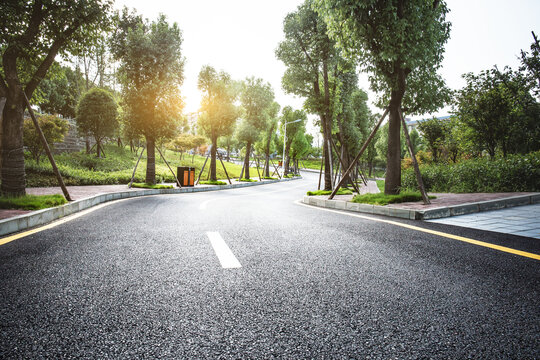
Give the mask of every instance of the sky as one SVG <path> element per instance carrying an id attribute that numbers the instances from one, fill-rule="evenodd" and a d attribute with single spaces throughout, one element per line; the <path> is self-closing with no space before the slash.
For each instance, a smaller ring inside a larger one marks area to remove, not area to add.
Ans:
<path id="1" fill-rule="evenodd" d="M 276 100 L 282 107 L 287 105 L 300 109 L 304 99 L 283 93 L 280 80 L 286 68 L 275 56 L 275 49 L 283 37 L 283 20 L 287 13 L 294 11 L 303 0 L 116 0 L 115 7 L 119 9 L 125 6 L 136 9 L 138 13 L 153 21 L 161 13 L 165 14 L 169 21 L 178 23 L 183 35 L 182 51 L 186 60 L 185 79 L 182 90 L 187 112 L 197 112 L 200 104 L 200 94 L 197 88 L 198 73 L 203 65 L 210 65 L 219 70 L 224 70 L 237 80 L 252 76 L 259 77 L 270 83 L 274 89 Z M 533 40 L 531 30 L 540 36 L 540 0 L 446 0 L 450 11 L 446 18 L 452 23 L 450 38 L 445 48 L 445 56 L 440 73 L 451 89 L 458 89 L 466 85 L 461 75 L 468 72 L 477 73 L 497 65 L 502 68 L 507 65 L 515 69 L 519 66 L 520 49 L 528 50 Z M 366 74 L 360 74 L 359 86 L 366 90 L 370 89 Z M 377 95 L 368 90 L 371 111 L 380 112 L 371 102 Z M 451 108 L 447 107 L 432 115 L 440 116 L 447 115 Z M 308 128 L 313 134 L 314 128 L 312 124 Z M 413 118 L 423 118 L 427 115 Z"/>

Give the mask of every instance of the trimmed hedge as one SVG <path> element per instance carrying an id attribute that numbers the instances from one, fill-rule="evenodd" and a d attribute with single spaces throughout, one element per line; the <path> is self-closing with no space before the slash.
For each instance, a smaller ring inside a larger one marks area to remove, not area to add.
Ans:
<path id="1" fill-rule="evenodd" d="M 421 165 L 420 169 L 426 190 L 433 192 L 471 193 L 476 192 L 531 192 L 540 191 L 540 151 L 524 155 L 509 155 L 505 158 L 490 160 L 486 158 L 467 160 L 462 161 L 456 164 L 443 164 Z M 413 169 L 403 170 L 402 179 L 402 187 L 406 189 L 418 189 Z"/>

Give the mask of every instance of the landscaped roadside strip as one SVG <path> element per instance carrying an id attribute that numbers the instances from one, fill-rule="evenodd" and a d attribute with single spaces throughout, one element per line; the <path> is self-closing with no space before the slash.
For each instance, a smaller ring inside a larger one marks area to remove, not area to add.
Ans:
<path id="1" fill-rule="evenodd" d="M 262 185 L 292 180 L 301 179 L 301 177 L 295 177 L 278 180 L 266 180 L 258 182 L 241 182 L 232 184 L 198 187 L 188 187 L 169 189 L 151 189 L 136 191 L 128 191 L 100 194 L 77 200 L 61 206 L 35 211 L 25 214 L 1 220 L 0 221 L 0 236 L 6 235 L 18 232 L 42 225 L 61 218 L 109 201 L 117 200 L 135 197 L 165 194 L 175 194 L 199 192 L 215 191 L 238 188 Z"/>
<path id="2" fill-rule="evenodd" d="M 332 209 L 342 210 L 401 218 L 415 220 L 425 220 L 443 218 L 453 216 L 475 213 L 506 208 L 523 205 L 527 205 L 540 203 L 540 194 L 533 194 L 531 195 L 523 195 L 492 200 L 448 206 L 423 210 L 400 208 L 395 208 L 388 206 L 382 206 L 356 203 L 340 200 L 329 200 L 323 197 L 305 196 L 302 201 L 305 204 Z"/>

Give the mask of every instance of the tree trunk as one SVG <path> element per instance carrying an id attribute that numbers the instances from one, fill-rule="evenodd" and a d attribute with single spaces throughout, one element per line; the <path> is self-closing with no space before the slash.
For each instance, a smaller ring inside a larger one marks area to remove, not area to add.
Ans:
<path id="1" fill-rule="evenodd" d="M 94 139 L 96 140 L 96 144 L 97 158 L 100 158 L 101 154 L 101 140 L 99 139 Z"/>
<path id="2" fill-rule="evenodd" d="M 323 146 L 324 168 L 324 190 L 331 191 L 332 189 L 332 176 L 331 161 L 330 156 L 332 156 L 330 150 L 328 146 L 327 127 L 324 120 L 320 119 L 323 125 Z"/>
<path id="3" fill-rule="evenodd" d="M 399 75 L 399 82 L 396 90 L 392 90 L 390 99 L 389 112 L 388 147 L 387 158 L 387 170 L 385 182 L 385 195 L 394 195 L 399 194 L 401 185 L 401 143 L 400 139 L 401 131 L 401 121 L 399 112 L 405 91 L 405 73 L 403 69 L 398 69 Z"/>
<path id="4" fill-rule="evenodd" d="M 245 167 L 244 174 L 244 178 L 246 179 L 250 179 L 249 167 L 250 163 L 251 144 L 251 142 L 248 142 L 246 148 L 246 153 L 244 163 L 244 169 Z"/>
<path id="5" fill-rule="evenodd" d="M 154 139 L 147 136 L 146 138 L 147 148 L 147 161 L 146 178 L 145 182 L 148 184 L 152 184 L 155 185 L 156 183 L 155 162 L 155 141 Z"/>
<path id="6" fill-rule="evenodd" d="M 270 177 L 270 146 L 272 138 L 272 135 L 274 128 L 272 128 L 268 137 L 267 140 L 265 148 L 265 167 L 263 172 L 265 177 Z"/>
<path id="7" fill-rule="evenodd" d="M 215 136 L 211 139 L 212 143 L 211 152 L 210 173 L 210 180 L 213 181 L 217 181 L 216 166 L 217 143 L 217 136 Z"/>
<path id="8" fill-rule="evenodd" d="M 323 73 L 324 95 L 324 109 L 325 117 L 324 115 L 325 139 L 326 144 L 331 139 L 332 133 L 332 116 L 330 112 L 330 91 L 329 87 L 328 66 L 328 62 L 325 58 L 323 61 Z M 325 190 L 332 190 L 333 183 L 332 182 L 332 164 L 331 159 L 332 153 L 332 149 L 328 147 L 328 172 L 325 164 Z"/>
<path id="9" fill-rule="evenodd" d="M 25 167 L 23 147 L 23 139 L 22 135 L 23 131 L 24 105 L 22 97 L 22 88 L 16 85 L 15 89 L 10 89 L 8 92 L 5 105 L 3 110 L 2 133 L 2 148 L 1 191 L 2 195 L 9 197 L 15 197 L 26 195 L 25 189 L 26 183 Z"/>

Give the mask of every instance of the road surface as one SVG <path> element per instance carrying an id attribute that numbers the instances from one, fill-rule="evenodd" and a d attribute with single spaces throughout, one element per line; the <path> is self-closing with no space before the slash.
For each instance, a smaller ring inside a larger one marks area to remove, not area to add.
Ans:
<path id="1" fill-rule="evenodd" d="M 0 246 L 0 358 L 132 358 L 293 359 L 316 358 L 397 358 L 538 358 L 540 345 L 540 261 L 397 225 L 412 225 L 539 254 L 539 240 L 431 223 L 395 220 L 395 224 L 378 221 L 386 218 L 374 216 L 358 217 L 296 204 L 306 191 L 316 188 L 317 174 L 306 173 L 303 180 L 226 191 L 137 198 L 115 202 L 57 226 Z"/>

